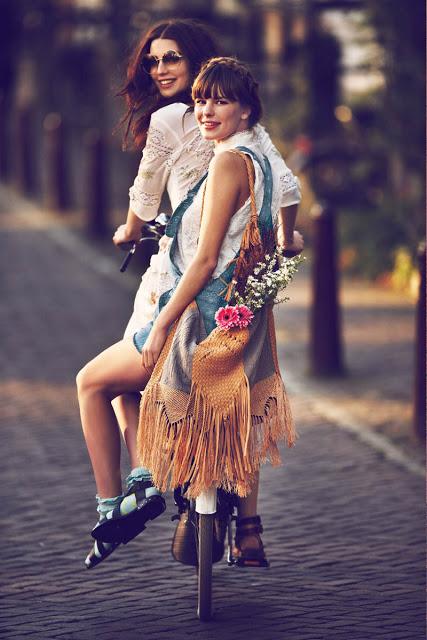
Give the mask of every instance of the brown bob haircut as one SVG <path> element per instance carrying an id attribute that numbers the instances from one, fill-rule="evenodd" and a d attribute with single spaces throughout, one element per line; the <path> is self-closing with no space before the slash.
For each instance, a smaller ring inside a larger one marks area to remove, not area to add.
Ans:
<path id="1" fill-rule="evenodd" d="M 192 100 L 213 98 L 217 99 L 222 98 L 238 102 L 242 105 L 251 109 L 248 121 L 249 127 L 253 127 L 260 119 L 262 115 L 262 105 L 258 93 L 258 84 L 247 67 L 234 58 L 228 57 L 215 57 L 205 63 L 194 81 L 192 88 Z"/>

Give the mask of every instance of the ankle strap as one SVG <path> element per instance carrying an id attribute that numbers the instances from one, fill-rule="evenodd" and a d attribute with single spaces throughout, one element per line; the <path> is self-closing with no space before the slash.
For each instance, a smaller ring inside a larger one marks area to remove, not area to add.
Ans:
<path id="1" fill-rule="evenodd" d="M 253 525 L 262 526 L 261 521 L 261 519 L 259 515 L 256 516 L 243 518 L 237 518 L 236 523 L 236 525 L 238 528 L 242 526 L 249 525 Z"/>
<path id="2" fill-rule="evenodd" d="M 263 528 L 260 516 L 257 515 L 252 517 L 242 518 L 236 518 L 236 529 L 235 540 L 237 545 L 239 545 L 242 539 L 248 536 L 254 535 L 257 536 L 262 549 L 262 542 L 258 535 L 263 533 Z"/>
<path id="3" fill-rule="evenodd" d="M 240 528 L 236 529 L 236 534 L 235 536 L 236 540 L 240 540 L 244 538 L 245 537 L 253 535 L 258 535 L 263 533 L 263 529 L 262 525 L 251 526 L 253 527 L 244 528 L 244 529 Z"/>
<path id="4" fill-rule="evenodd" d="M 146 480 L 136 480 L 131 483 L 125 495 L 129 495 L 133 493 L 137 494 L 138 493 L 152 487 L 153 485 L 152 481 L 150 480 L 144 479 Z"/>

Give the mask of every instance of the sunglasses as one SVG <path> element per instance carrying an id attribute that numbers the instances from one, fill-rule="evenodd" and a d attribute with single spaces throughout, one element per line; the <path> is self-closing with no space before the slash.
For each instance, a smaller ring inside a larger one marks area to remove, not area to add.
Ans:
<path id="1" fill-rule="evenodd" d="M 146 54 L 142 57 L 141 61 L 142 67 L 145 72 L 150 73 L 155 67 L 156 69 L 161 61 L 164 65 L 171 66 L 175 66 L 179 64 L 184 57 L 184 56 L 180 54 L 173 50 L 169 50 L 160 58 L 151 54 Z"/>

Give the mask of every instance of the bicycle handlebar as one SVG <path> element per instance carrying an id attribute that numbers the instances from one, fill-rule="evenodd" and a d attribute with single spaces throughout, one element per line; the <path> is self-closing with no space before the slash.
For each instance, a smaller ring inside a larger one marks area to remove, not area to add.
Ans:
<path id="1" fill-rule="evenodd" d="M 141 236 L 145 230 L 151 234 L 147 237 L 142 237 L 138 240 L 133 242 L 127 242 L 117 246 L 128 252 L 123 261 L 120 267 L 120 271 L 121 273 L 125 272 L 132 258 L 136 251 L 138 245 L 142 244 L 145 241 L 159 240 L 164 234 L 168 218 L 165 214 L 161 213 L 153 222 L 145 222 L 141 228 Z"/>

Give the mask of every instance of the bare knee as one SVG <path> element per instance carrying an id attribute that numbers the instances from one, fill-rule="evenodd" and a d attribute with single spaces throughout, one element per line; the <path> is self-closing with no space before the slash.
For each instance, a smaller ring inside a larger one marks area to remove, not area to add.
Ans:
<path id="1" fill-rule="evenodd" d="M 124 413 L 131 410 L 139 409 L 139 405 L 141 397 L 140 392 L 135 392 L 131 393 L 127 392 L 129 393 L 124 393 L 116 397 L 113 401 L 113 407 L 119 411 Z"/>
<path id="2" fill-rule="evenodd" d="M 112 405 L 121 430 L 124 434 L 128 431 L 131 431 L 134 426 L 135 431 L 138 423 L 139 411 L 139 407 L 141 396 L 139 392 L 137 393 L 126 393 L 117 397 L 112 401 Z"/>
<path id="3" fill-rule="evenodd" d="M 98 391 L 106 391 L 106 387 L 99 378 L 94 366 L 92 366 L 92 360 L 82 368 L 77 374 L 76 379 L 77 390 L 79 398 Z"/>

